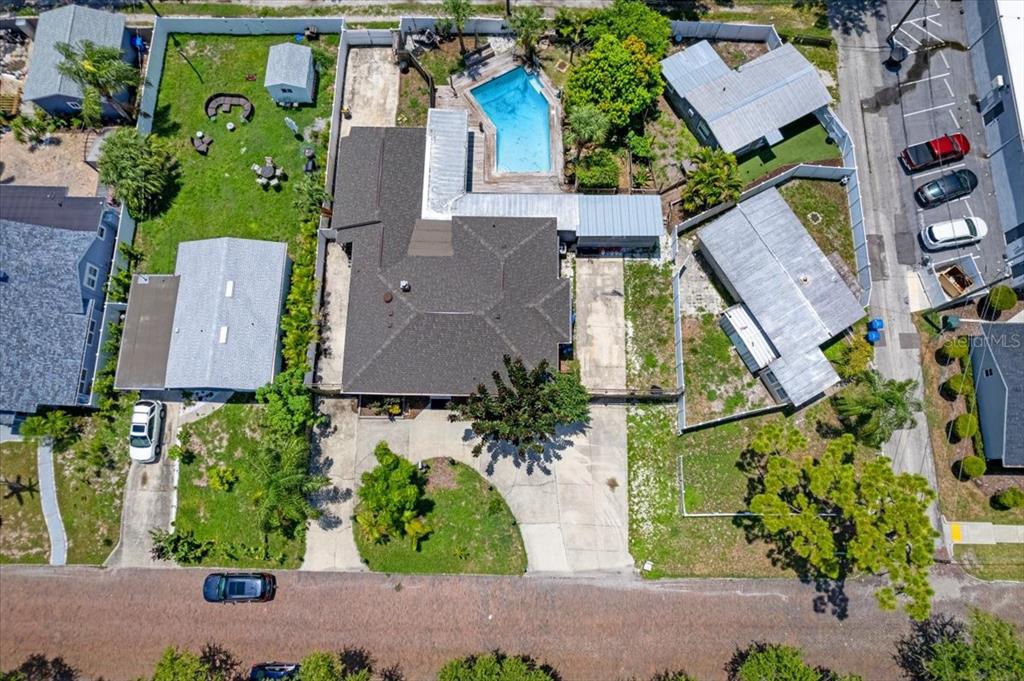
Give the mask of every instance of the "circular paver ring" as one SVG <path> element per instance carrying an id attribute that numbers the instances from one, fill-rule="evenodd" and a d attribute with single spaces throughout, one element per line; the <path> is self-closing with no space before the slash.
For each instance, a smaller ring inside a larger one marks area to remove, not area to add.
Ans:
<path id="1" fill-rule="evenodd" d="M 818 211 L 813 211 L 807 214 L 808 219 L 812 224 L 817 225 L 821 223 L 823 219 L 822 215 Z"/>

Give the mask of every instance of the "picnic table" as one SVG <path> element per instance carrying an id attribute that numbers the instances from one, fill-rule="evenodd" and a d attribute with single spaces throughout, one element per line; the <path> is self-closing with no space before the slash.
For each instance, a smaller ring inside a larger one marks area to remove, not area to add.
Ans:
<path id="1" fill-rule="evenodd" d="M 258 174 L 265 179 L 269 179 L 274 177 L 276 170 L 275 166 L 271 163 L 266 163 L 259 168 Z"/>

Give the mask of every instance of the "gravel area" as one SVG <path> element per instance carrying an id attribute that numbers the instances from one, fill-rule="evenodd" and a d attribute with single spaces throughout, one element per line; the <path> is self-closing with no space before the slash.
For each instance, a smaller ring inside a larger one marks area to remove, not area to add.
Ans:
<path id="1" fill-rule="evenodd" d="M 148 675 L 164 646 L 177 645 L 195 649 L 213 640 L 248 661 L 297 658 L 310 649 L 361 646 L 373 653 L 379 665 L 399 664 L 409 681 L 432 678 L 445 659 L 499 647 L 509 653 L 528 653 L 557 667 L 565 681 L 646 677 L 659 669 L 683 667 L 701 679 L 724 679 L 723 665 L 737 647 L 759 639 L 802 645 L 809 661 L 876 680 L 898 678 L 892 659 L 893 641 L 908 629 L 906 616 L 878 612 L 868 583 L 848 583 L 849 613 L 845 620 L 815 612 L 813 588 L 793 580 L 697 580 L 645 582 L 633 579 L 434 577 L 391 577 L 375 574 L 283 572 L 278 575 L 279 594 L 273 603 L 230 606 L 205 604 L 199 594 L 205 570 L 0 567 L 0 621 L 17 624 L 0 627 L 0 668 L 11 668 L 33 652 L 61 656 L 89 678 L 126 679 Z M 936 578 L 937 609 L 961 613 L 967 605 L 977 605 L 1018 623 L 1024 622 L 1024 584 L 984 583 L 952 573 Z"/>

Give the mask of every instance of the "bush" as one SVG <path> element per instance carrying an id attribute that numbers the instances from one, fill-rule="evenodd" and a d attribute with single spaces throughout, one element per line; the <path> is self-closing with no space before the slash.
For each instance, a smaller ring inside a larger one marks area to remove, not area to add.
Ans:
<path id="1" fill-rule="evenodd" d="M 946 341 L 941 347 L 940 352 L 943 357 L 948 360 L 956 360 L 964 358 L 969 354 L 969 341 L 965 336 L 960 336 Z"/>
<path id="2" fill-rule="evenodd" d="M 427 533 L 426 527 L 419 518 L 424 494 L 425 481 L 414 464 L 392 452 L 386 442 L 380 441 L 373 452 L 378 464 L 375 468 L 362 474 L 360 487 L 357 492 L 360 501 L 356 516 L 356 523 L 368 541 L 381 542 L 390 537 L 406 536 L 416 545 L 419 539 Z"/>
<path id="3" fill-rule="evenodd" d="M 989 293 L 988 298 L 988 304 L 992 309 L 1000 312 L 1008 310 L 1012 308 L 1016 305 L 1018 299 L 1014 290 L 1008 286 L 1000 285 L 992 288 Z"/>
<path id="4" fill-rule="evenodd" d="M 961 440 L 973 437 L 978 431 L 978 418 L 973 414 L 960 414 L 954 421 L 953 430 L 956 437 Z"/>
<path id="5" fill-rule="evenodd" d="M 151 136 L 143 136 L 135 128 L 121 127 L 106 138 L 102 146 L 98 165 L 101 183 L 113 186 L 115 198 L 125 206 L 131 216 L 137 219 L 149 217 L 159 212 L 167 202 L 176 178 L 176 162 L 174 157 Z"/>
<path id="6" fill-rule="evenodd" d="M 844 344 L 836 370 L 842 379 L 850 379 L 866 371 L 869 367 L 874 355 L 874 347 L 859 333 L 854 336 L 850 344 Z"/>
<path id="7" fill-rule="evenodd" d="M 212 490 L 230 492 L 232 488 L 239 478 L 237 472 L 234 468 L 227 466 L 222 466 L 210 469 L 208 472 L 209 485 Z"/>
<path id="8" fill-rule="evenodd" d="M 619 166 L 611 151 L 604 149 L 598 149 L 582 159 L 576 171 L 579 188 L 587 189 L 606 188 L 617 188 L 619 178 Z"/>
<path id="9" fill-rule="evenodd" d="M 654 156 L 653 137 L 649 135 L 638 135 L 634 132 L 630 131 L 627 137 L 627 141 L 629 148 L 634 160 L 647 161 L 651 160 Z"/>
<path id="10" fill-rule="evenodd" d="M 304 385 L 302 368 L 292 368 L 277 375 L 272 383 L 259 388 L 256 393 L 257 400 L 266 405 L 262 419 L 265 426 L 275 433 L 287 436 L 304 434 L 307 428 L 311 427 L 317 420 L 317 414 L 314 408 L 311 393 Z"/>
<path id="11" fill-rule="evenodd" d="M 19 431 L 22 436 L 31 439 L 44 438 L 48 437 L 52 439 L 55 447 L 59 449 L 66 447 L 76 434 L 75 426 L 70 416 L 62 410 L 53 410 L 44 414 L 29 416 L 22 422 Z"/>
<path id="12" fill-rule="evenodd" d="M 947 394 L 955 397 L 963 395 L 973 395 L 973 383 L 965 374 L 955 374 L 945 381 L 942 385 L 943 391 Z"/>
<path id="13" fill-rule="evenodd" d="M 967 456 L 959 462 L 959 468 L 962 477 L 969 480 L 985 474 L 986 470 L 986 464 L 985 460 L 977 456 Z"/>
<path id="14" fill-rule="evenodd" d="M 994 495 L 993 499 L 998 507 L 1007 510 L 1018 508 L 1024 508 L 1024 490 L 1015 487 L 1011 487 L 1001 491 Z"/>
<path id="15" fill-rule="evenodd" d="M 671 29 L 669 19 L 640 0 L 615 0 L 612 5 L 595 13 L 586 29 L 586 37 L 595 42 L 606 34 L 611 34 L 621 40 L 634 36 L 644 43 L 647 51 L 659 59 L 665 56 L 668 49 Z"/>
<path id="16" fill-rule="evenodd" d="M 170 532 L 157 528 L 150 531 L 153 542 L 151 553 L 152 557 L 157 560 L 172 560 L 180 564 L 195 564 L 200 562 L 209 554 L 213 547 L 213 543 L 208 540 L 197 540 L 191 530 L 184 531 L 178 530 Z"/>

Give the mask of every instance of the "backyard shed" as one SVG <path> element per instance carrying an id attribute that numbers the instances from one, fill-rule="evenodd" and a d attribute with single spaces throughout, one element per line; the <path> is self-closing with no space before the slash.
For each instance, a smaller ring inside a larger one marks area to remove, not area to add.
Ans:
<path id="1" fill-rule="evenodd" d="M 739 155 L 766 144 L 773 145 L 783 140 L 781 129 L 803 117 L 829 105 L 831 97 L 823 85 L 814 66 L 789 43 L 772 50 L 733 70 L 729 69 L 707 41 L 702 41 L 663 60 L 662 64 L 669 100 L 700 142 Z"/>
<path id="2" fill-rule="evenodd" d="M 68 43 L 77 48 L 83 41 L 89 41 L 98 46 L 121 49 L 123 60 L 134 63 L 135 52 L 130 43 L 130 36 L 125 30 L 125 19 L 123 15 L 101 11 L 78 5 L 71 4 L 60 8 L 41 13 L 38 20 L 28 71 L 23 91 L 23 100 L 31 102 L 53 115 L 69 115 L 81 110 L 83 93 L 79 85 L 58 70 L 58 66 L 63 60 L 56 47 L 60 43 Z M 108 102 L 102 102 L 104 117 L 114 117 L 119 114 Z M 129 93 L 125 91 L 117 97 L 119 101 L 128 102 Z"/>
<path id="3" fill-rule="evenodd" d="M 264 85 L 275 102 L 286 104 L 298 103 L 305 104 L 313 102 L 316 88 L 315 80 L 316 76 L 312 50 L 307 46 L 290 43 L 282 43 L 271 47 L 269 51 Z"/>
<path id="4" fill-rule="evenodd" d="M 864 316 L 864 311 L 840 276 L 778 192 L 772 188 L 742 202 L 697 231 L 701 250 L 716 277 L 742 307 L 723 320 L 723 327 L 734 342 L 749 369 L 754 367 L 777 402 L 800 406 L 816 398 L 841 380 L 819 347 L 847 329 Z"/>

